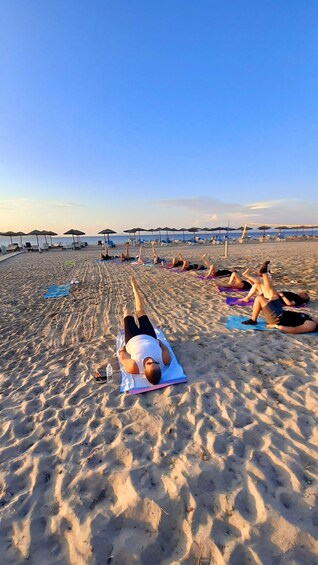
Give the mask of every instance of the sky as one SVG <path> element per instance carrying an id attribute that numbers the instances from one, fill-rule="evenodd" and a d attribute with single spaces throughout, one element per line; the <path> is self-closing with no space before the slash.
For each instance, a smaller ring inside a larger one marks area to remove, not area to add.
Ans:
<path id="1" fill-rule="evenodd" d="M 106 227 L 118 231 L 139 226 L 147 228 L 162 226 L 178 227 L 232 225 L 318 224 L 318 2 L 312 0 L 134 0 L 0 0 L 0 231 L 46 229 L 62 233 L 72 227 L 93 236 Z"/>

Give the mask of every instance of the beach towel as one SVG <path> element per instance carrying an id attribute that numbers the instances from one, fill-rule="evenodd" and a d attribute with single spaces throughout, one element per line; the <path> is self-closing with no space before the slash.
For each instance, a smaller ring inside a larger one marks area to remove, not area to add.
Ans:
<path id="1" fill-rule="evenodd" d="M 46 299 L 51 298 L 55 298 L 67 296 L 69 294 L 70 284 L 65 284 L 63 285 L 53 285 L 49 287 L 47 291 L 43 296 Z"/>
<path id="2" fill-rule="evenodd" d="M 98 263 L 109 264 L 121 264 L 122 262 L 120 258 L 116 258 L 109 260 L 104 260 L 98 259 L 94 260 Z"/>
<path id="3" fill-rule="evenodd" d="M 253 306 L 254 302 L 252 299 L 247 302 L 242 302 L 242 299 L 238 297 L 226 297 L 226 304 L 228 304 L 230 306 L 241 306 L 243 307 L 250 306 L 248 307 Z"/>
<path id="4" fill-rule="evenodd" d="M 172 349 L 169 343 L 165 337 L 161 329 L 155 328 L 157 338 L 161 340 L 168 349 L 170 353 L 171 359 L 170 365 L 163 370 L 160 382 L 156 385 L 152 385 L 144 376 L 136 374 L 130 374 L 125 371 L 120 362 L 119 354 L 119 350 L 124 343 L 124 332 L 122 329 L 117 337 L 116 344 L 116 349 L 121 372 L 121 379 L 120 392 L 129 392 L 129 394 L 138 394 L 173 385 L 187 382 L 187 378 L 181 366 L 178 362 Z"/>
<path id="5" fill-rule="evenodd" d="M 241 323 L 249 318 L 245 316 L 230 316 L 227 318 L 226 325 L 227 329 L 231 329 L 261 331 L 272 331 L 276 328 L 268 328 L 266 321 L 262 318 L 258 318 L 256 325 L 245 325 Z"/>

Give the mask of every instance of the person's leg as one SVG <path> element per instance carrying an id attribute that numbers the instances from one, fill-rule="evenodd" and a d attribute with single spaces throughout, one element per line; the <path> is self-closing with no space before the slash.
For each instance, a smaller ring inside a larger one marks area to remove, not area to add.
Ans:
<path id="1" fill-rule="evenodd" d="M 127 305 L 124 309 L 123 315 L 124 319 L 124 331 L 125 343 L 127 344 L 129 340 L 137 335 L 139 335 L 139 329 L 135 321 L 134 315 L 132 309 Z"/>
<path id="2" fill-rule="evenodd" d="M 183 265 L 182 263 L 181 271 L 187 270 L 189 267 L 189 262 L 187 260 L 183 260 Z"/>
<path id="3" fill-rule="evenodd" d="M 131 278 L 131 283 L 134 295 L 135 301 L 135 305 L 136 313 L 138 318 L 141 316 L 145 315 L 145 310 L 142 298 L 138 289 L 136 281 L 134 277 Z"/>
<path id="4" fill-rule="evenodd" d="M 212 264 L 208 262 L 206 256 L 207 258 L 207 254 L 206 253 L 202 255 L 202 261 L 205 266 L 209 269 L 210 269 L 212 265 L 210 265 Z"/>
<path id="5" fill-rule="evenodd" d="M 267 296 L 269 300 L 274 300 L 280 297 L 274 288 L 271 280 L 269 277 L 267 272 L 266 272 L 262 274 L 262 278 L 263 282 L 264 290 L 265 295 Z"/>
<path id="6" fill-rule="evenodd" d="M 262 310 L 264 306 L 268 305 L 268 300 L 266 299 L 262 296 L 257 296 L 254 302 L 253 306 L 252 315 L 250 319 L 243 322 L 242 323 L 246 325 L 256 325 L 259 314 Z"/>
<path id="7" fill-rule="evenodd" d="M 214 265 L 212 264 L 209 269 L 207 275 L 206 274 L 205 278 L 208 278 L 215 275 L 216 270 Z"/>
<path id="8" fill-rule="evenodd" d="M 139 328 L 138 333 L 143 334 L 149 335 L 155 338 L 157 338 L 155 331 L 147 315 L 146 314 L 142 298 L 138 289 L 136 281 L 134 277 L 132 277 L 131 282 L 135 299 L 135 307 L 138 320 L 139 324 Z"/>

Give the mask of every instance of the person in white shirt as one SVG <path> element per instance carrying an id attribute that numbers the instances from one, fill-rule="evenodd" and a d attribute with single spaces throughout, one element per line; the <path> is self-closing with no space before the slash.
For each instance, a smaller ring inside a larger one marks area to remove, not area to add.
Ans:
<path id="1" fill-rule="evenodd" d="M 131 282 L 135 300 L 135 308 L 138 321 L 138 326 L 136 323 L 133 312 L 126 307 L 124 311 L 124 324 L 125 344 L 119 351 L 120 360 L 124 368 L 128 373 L 137 374 L 143 374 L 151 384 L 155 385 L 159 383 L 163 369 L 170 364 L 171 360 L 170 354 L 168 349 L 161 341 L 157 339 L 155 331 L 145 311 L 143 302 L 141 297 L 134 277 L 132 277 Z"/>

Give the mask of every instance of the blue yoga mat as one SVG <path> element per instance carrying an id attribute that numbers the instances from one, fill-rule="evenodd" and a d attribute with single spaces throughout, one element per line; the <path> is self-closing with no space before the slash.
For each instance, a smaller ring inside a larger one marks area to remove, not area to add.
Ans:
<path id="1" fill-rule="evenodd" d="M 70 284 L 66 284 L 62 285 L 53 285 L 49 287 L 47 291 L 43 296 L 45 298 L 55 298 L 67 296 L 69 294 Z"/>
<path id="2" fill-rule="evenodd" d="M 249 318 L 245 316 L 228 316 L 226 323 L 226 327 L 229 329 L 247 330 L 266 331 L 278 331 L 273 328 L 268 328 L 265 320 L 259 318 L 256 325 L 245 325 L 241 323 Z"/>

